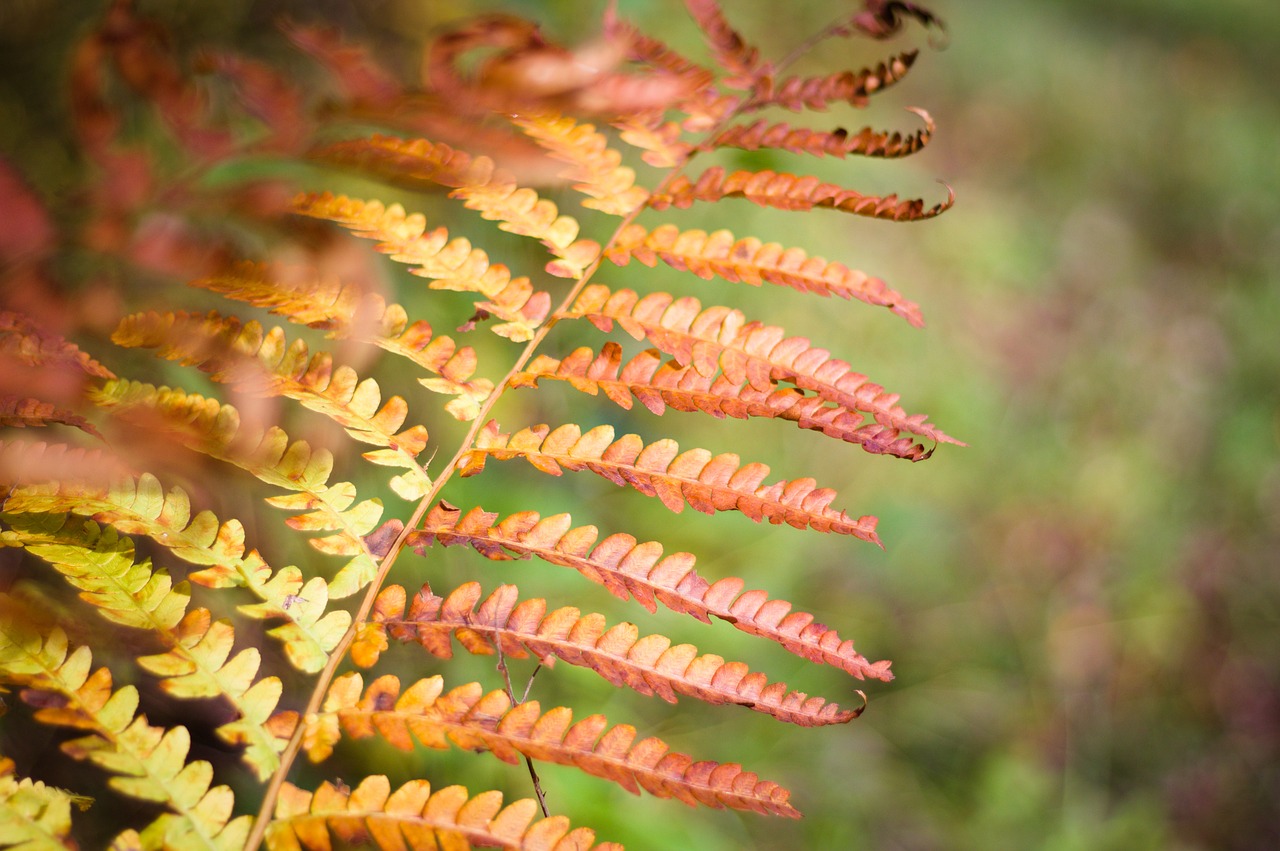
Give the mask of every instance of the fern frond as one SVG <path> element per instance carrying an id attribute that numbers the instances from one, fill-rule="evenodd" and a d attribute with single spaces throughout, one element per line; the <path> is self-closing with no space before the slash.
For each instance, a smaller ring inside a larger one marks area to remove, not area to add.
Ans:
<path id="1" fill-rule="evenodd" d="M 727 175 L 721 166 L 707 168 L 694 182 L 683 176 L 676 177 L 665 190 L 650 199 L 650 206 L 659 210 L 669 207 L 688 208 L 696 201 L 715 202 L 727 197 L 742 197 L 762 206 L 795 211 L 805 211 L 815 208 L 829 208 L 867 217 L 897 221 L 919 221 L 937 216 L 949 209 L 954 202 L 954 192 L 949 189 L 947 200 L 926 209 L 924 199 L 901 200 L 896 194 L 882 197 L 867 195 L 829 183 L 823 183 L 816 177 L 803 177 L 768 170 L 753 172 L 739 170 Z"/>
<path id="2" fill-rule="evenodd" d="M 116 377 L 111 371 L 61 336 L 45 331 L 25 315 L 12 311 L 0 311 L 0 353 L 10 356 L 27 365 L 36 367 L 69 366 L 91 377 L 108 379 Z"/>
<path id="3" fill-rule="evenodd" d="M 702 411 L 718 418 L 729 416 L 742 419 L 751 417 L 778 418 L 795 422 L 802 428 L 820 431 L 827 435 L 857 445 L 874 454 L 886 454 L 915 461 L 926 459 L 931 454 L 910 438 L 900 438 L 896 430 L 876 424 L 865 425 L 863 417 L 840 406 L 824 404 L 823 398 L 791 388 L 778 388 L 768 391 L 759 390 L 746 383 L 732 383 L 723 374 L 713 377 L 700 374 L 694 367 L 663 360 L 657 350 L 646 350 L 623 365 L 621 345 L 609 341 L 598 356 L 589 348 L 581 347 L 562 360 L 540 355 L 511 380 L 512 387 L 536 386 L 540 379 L 565 380 L 578 390 L 595 396 L 599 390 L 624 409 L 631 410 L 633 396 L 658 416 L 669 407 L 685 412 Z"/>
<path id="4" fill-rule="evenodd" d="M 409 412 L 403 397 L 393 395 L 383 404 L 380 389 L 372 378 L 361 381 L 353 369 L 344 366 L 334 367 L 330 354 L 322 352 L 309 357 L 307 346 L 300 339 L 289 345 L 282 330 L 277 327 L 265 332 L 260 324 L 211 312 L 203 316 L 181 312 L 165 314 L 146 312 L 123 318 L 112 338 L 121 346 L 156 349 L 158 356 L 200 368 L 216 381 L 234 383 L 260 395 L 284 395 L 337 422 L 356 440 L 385 448 L 363 453 L 364 458 L 372 463 L 406 470 L 389 481 L 393 491 L 406 500 L 420 499 L 431 487 L 430 479 L 415 459 L 427 444 L 427 429 L 419 424 L 399 432 Z"/>
<path id="5" fill-rule="evenodd" d="M 925 121 L 925 126 L 913 134 L 904 136 L 898 131 L 878 131 L 868 126 L 852 134 L 842 128 L 832 131 L 819 131 L 808 128 L 796 128 L 785 122 L 771 123 L 761 119 L 749 125 L 734 125 L 726 129 L 704 146 L 710 148 L 731 147 L 754 151 L 762 148 L 777 149 L 817 156 L 833 156 L 842 159 L 849 155 L 884 158 L 899 158 L 908 156 L 921 150 L 929 143 L 936 128 L 934 121 L 925 110 L 909 106 L 908 110 Z"/>
<path id="6" fill-rule="evenodd" d="M 103 437 L 89 421 L 73 412 L 33 398 L 23 398 L 7 396 L 0 396 L 0 427 L 43 427 L 54 424 L 60 424 L 74 427 L 100 439 Z"/>
<path id="7" fill-rule="evenodd" d="M 162 815 L 143 832 L 154 840 L 146 847 L 202 848 L 219 851 L 242 848 L 252 820 L 247 816 L 232 819 L 233 793 L 227 786 L 210 787 L 214 770 L 207 761 L 187 761 L 191 734 L 182 726 L 165 729 L 152 726 L 137 712 L 139 696 L 133 685 L 113 691 L 112 676 L 106 667 L 90 672 L 92 662 L 90 649 L 82 646 L 69 653 L 66 635 L 56 626 L 45 640 L 16 631 L 0 621 L 0 680 L 24 686 L 23 699 L 36 707 L 35 718 L 44 723 L 89 731 L 89 735 L 62 743 L 62 750 L 77 760 L 87 760 L 115 775 L 108 784 L 125 795 L 166 805 L 172 812 Z"/>
<path id="8" fill-rule="evenodd" d="M 786 337 L 783 328 L 746 321 L 741 312 L 724 307 L 701 308 L 699 301 L 690 297 L 678 299 L 660 292 L 641 298 L 632 290 L 611 291 L 600 284 L 586 287 L 568 315 L 584 316 L 603 331 L 611 330 L 615 321 L 634 338 L 647 340 L 683 364 L 690 364 L 703 375 L 713 374 L 718 367 L 731 382 L 748 381 L 756 390 L 771 391 L 777 381 L 787 381 L 836 405 L 872 415 L 880 425 L 942 443 L 965 445 L 928 423 L 925 414 L 909 415 L 897 404 L 899 397 L 854 371 L 846 361 L 830 358 L 829 351 L 811 346 L 805 338 Z"/>
<path id="9" fill-rule="evenodd" d="M 529 341 L 550 310 L 550 297 L 547 292 L 533 289 L 527 277 L 512 278 L 508 266 L 492 263 L 485 251 L 473 247 L 464 237 L 450 240 L 444 227 L 425 233 L 425 220 L 420 214 L 408 215 L 400 205 L 385 206 L 379 201 L 365 201 L 322 193 L 301 195 L 294 201 L 294 211 L 300 214 L 341 224 L 358 236 L 378 241 L 377 249 L 398 262 L 413 265 L 412 274 L 432 279 L 431 288 L 484 294 L 487 300 L 476 302 L 476 307 L 504 321 L 491 327 L 492 332 L 517 342 Z"/>
<path id="10" fill-rule="evenodd" d="M 461 420 L 471 420 L 493 389 L 493 383 L 485 379 L 472 379 L 476 366 L 476 355 L 471 347 L 458 348 L 448 336 L 433 336 L 431 325 L 421 319 L 410 324 L 403 306 L 388 303 L 378 294 L 360 291 L 332 279 L 312 279 L 291 282 L 269 274 L 262 264 L 243 263 L 219 275 L 190 282 L 190 286 L 202 288 L 268 310 L 293 322 L 325 330 L 327 338 L 353 340 L 371 344 L 409 360 L 439 378 L 418 380 L 431 391 L 459 397 L 445 406 L 452 416 Z"/>
<path id="11" fill-rule="evenodd" d="M 310 539 L 312 546 L 325 553 L 352 557 L 329 584 L 328 596 L 341 599 L 365 587 L 376 571 L 376 563 L 362 539 L 377 526 L 384 506 L 376 498 L 357 502 L 355 486 L 348 482 L 328 483 L 334 458 L 326 449 L 313 450 L 306 441 L 291 442 L 284 431 L 274 426 L 257 435 L 241 429 L 239 412 L 232 406 L 176 389 L 117 380 L 90 394 L 94 402 L 120 416 L 154 426 L 158 417 L 169 437 L 198 452 L 242 468 L 267 484 L 297 493 L 267 499 L 273 506 L 302 513 L 285 521 L 294 529 L 335 534 Z M 214 564 L 190 578 L 211 588 L 242 583 L 274 606 L 266 616 L 289 617 L 281 604 L 301 591 L 301 574 L 294 568 L 283 568 L 271 583 L 261 569 L 261 559 L 255 554 L 245 557 L 253 563 L 249 571 L 236 568 L 230 573 Z M 244 549 L 242 540 L 236 556 Z"/>
<path id="12" fill-rule="evenodd" d="M 254 681 L 261 661 L 258 649 L 248 647 L 229 659 L 234 641 L 234 630 L 228 621 L 213 621 L 207 609 L 186 610 L 190 595 L 185 582 L 172 587 L 167 571 L 152 571 L 148 562 L 135 563 L 132 540 L 118 537 L 115 530 L 58 515 L 6 515 L 6 544 L 19 544 L 60 571 L 109 621 L 147 630 L 169 648 L 168 652 L 137 659 L 141 667 L 162 678 L 161 687 L 179 698 L 223 697 L 237 711 L 239 718 L 217 729 L 224 741 L 248 746 L 244 757 L 263 780 L 279 766 L 277 755 L 285 746 L 261 726 L 276 708 L 282 691 L 281 681 L 274 676 Z"/>
<path id="13" fill-rule="evenodd" d="M 0 773 L 0 847 L 23 851 L 60 851 L 78 848 L 71 836 L 71 808 L 74 796 L 66 791 L 29 778 L 16 778 L 12 773 L 12 763 L 0 758 Z"/>
<path id="14" fill-rule="evenodd" d="M 442 143 L 434 144 L 424 139 L 408 140 L 376 135 L 368 139 L 336 143 L 325 148 L 318 156 L 331 162 L 360 166 L 400 181 L 443 185 L 452 189 L 450 196 L 461 198 L 467 208 L 479 211 L 484 219 L 498 221 L 501 229 L 540 240 L 557 259 L 548 264 L 547 272 L 562 277 L 578 277 L 599 253 L 599 245 L 589 240 L 578 240 L 579 226 L 575 219 L 561 215 L 553 202 L 540 198 L 533 190 L 520 187 L 512 177 L 495 169 L 492 161 L 484 156 L 473 158 Z"/>
<path id="15" fill-rule="evenodd" d="M 573 471 L 588 470 L 621 486 L 629 485 L 645 495 L 658 497 L 669 510 L 679 513 L 686 504 L 705 514 L 736 509 L 757 523 L 766 518 L 771 523 L 849 535 L 880 545 L 875 529 L 876 518 L 869 516 L 855 518 L 829 507 L 836 493 L 828 488 L 817 488 L 815 480 L 806 478 L 761 485 L 770 468 L 755 462 L 742 466 L 739 457 L 731 453 L 714 456 L 704 448 L 680 452 L 676 441 L 664 438 L 647 446 L 633 433 L 614 441 L 612 426 L 599 426 L 585 433 L 574 423 L 553 430 L 541 424 L 510 435 L 500 433 L 496 422 L 490 421 L 477 436 L 475 448 L 459 462 L 463 477 L 480 473 L 489 455 L 501 461 L 520 456 L 543 472 L 559 476 L 563 467 Z"/>
<path id="16" fill-rule="evenodd" d="M 780 81 L 769 77 L 763 78 L 751 101 L 752 107 L 779 106 L 798 113 L 806 109 L 823 111 L 834 102 L 847 103 L 855 107 L 866 107 L 871 95 L 898 82 L 906 75 L 918 56 L 918 51 L 910 49 L 872 67 L 815 77 L 788 77 Z"/>
<path id="17" fill-rule="evenodd" d="M 609 147 L 607 138 L 589 124 L 580 124 L 569 116 L 541 116 L 529 117 L 515 116 L 512 122 L 547 150 L 554 159 L 569 163 L 571 167 L 559 175 L 575 182 L 573 188 L 588 196 L 581 205 L 612 215 L 625 216 L 647 203 L 649 192 L 636 184 L 634 170 L 621 165 L 622 155 Z"/>
<path id="18" fill-rule="evenodd" d="M 700 230 L 683 231 L 672 225 L 662 225 L 651 231 L 633 223 L 627 226 L 607 248 L 606 257 L 616 265 L 625 266 L 633 259 L 652 267 L 659 259 L 672 267 L 708 280 L 717 276 L 729 281 L 758 286 L 767 282 L 822 296 L 834 295 L 888 308 L 918 328 L 924 323 L 919 307 L 879 279 L 818 256 L 811 257 L 801 248 L 785 248 L 777 243 L 764 243 L 753 237 L 738 239 L 728 230 L 719 230 L 709 234 Z"/>
<path id="19" fill-rule="evenodd" d="M 675 645 L 661 634 L 641 637 L 635 624 L 621 623 L 607 629 L 602 614 L 582 615 L 576 607 L 564 607 L 548 613 L 545 599 L 532 599 L 517 603 L 517 587 L 503 584 L 480 603 L 481 585 L 470 581 L 442 599 L 425 584 L 406 608 L 406 592 L 401 586 L 388 586 L 376 599 L 372 620 L 401 642 L 415 642 L 439 658 L 452 658 L 451 633 L 472 654 L 489 655 L 498 646 L 506 656 L 523 658 L 531 652 L 546 666 L 558 659 L 593 670 L 615 686 L 625 686 L 645 695 L 656 695 L 673 704 L 679 693 L 714 705 L 735 704 L 802 726 L 819 726 L 850 722 L 861 710 L 842 711 L 838 705 L 800 692 L 788 691 L 784 683 L 769 683 L 764 674 L 752 673 L 742 662 L 727 662 L 717 655 L 698 655 L 697 648 L 687 644 Z"/>
<path id="20" fill-rule="evenodd" d="M 109 621 L 162 635 L 169 634 L 183 617 L 190 599 L 189 586 L 184 581 L 174 586 L 166 569 L 152 570 L 149 559 L 136 563 L 133 540 L 121 536 L 112 528 L 64 515 L 24 514 L 3 515 L 6 528 L 2 533 L 7 545 L 24 547 L 28 552 L 50 564 L 81 592 L 79 596 Z"/>
<path id="21" fill-rule="evenodd" d="M 872 662 L 854 650 L 854 641 L 841 639 L 837 631 L 817 622 L 812 614 L 791 611 L 791 604 L 758 590 L 743 592 L 744 582 L 738 578 L 725 578 L 711 584 L 696 572 L 694 555 L 682 551 L 663 556 L 663 545 L 653 541 L 641 543 L 627 533 L 612 534 L 599 541 L 599 530 L 593 526 L 572 528 L 569 514 L 544 517 L 533 511 L 518 512 L 498 521 L 498 515 L 476 507 L 465 514 L 448 503 L 438 503 L 428 512 L 419 528 L 410 533 L 405 544 L 421 554 L 434 540 L 445 546 L 468 545 L 485 557 L 499 562 L 532 555 L 550 563 L 570 567 L 624 601 L 632 597 L 652 613 L 659 603 L 677 613 L 688 614 L 707 624 L 712 616 L 732 624 L 738 630 L 773 641 L 799 657 L 839 668 L 857 678 L 892 680 L 889 661 Z"/>
<path id="22" fill-rule="evenodd" d="M 411 750 L 415 739 L 424 746 L 441 750 L 451 743 L 461 748 L 489 751 L 507 763 L 516 763 L 520 756 L 576 767 L 592 775 L 613 781 L 636 795 L 641 788 L 660 798 L 677 798 L 690 806 L 701 805 L 796 817 L 800 814 L 787 803 L 789 792 L 732 763 L 696 762 L 684 754 L 668 753 L 668 746 L 654 737 L 635 742 L 636 729 L 623 723 L 607 730 L 604 716 L 592 715 L 571 726 L 572 710 L 562 706 L 543 714 L 536 700 L 514 706 L 502 690 L 485 694 L 477 682 L 443 692 L 443 678 L 436 676 L 420 680 L 402 693 L 399 679 L 389 675 L 376 679 L 362 695 L 363 680 L 356 672 L 334 679 L 322 711 L 305 719 L 304 745 L 313 762 L 325 759 L 343 732 L 356 739 L 377 735 L 401 750 Z"/>
<path id="23" fill-rule="evenodd" d="M 533 799 L 519 800 L 503 808 L 501 792 L 489 791 L 472 797 L 462 786 L 450 786 L 433 793 L 427 780 L 412 780 L 393 791 L 385 775 L 366 776 L 353 791 L 342 784 L 323 783 L 314 794 L 285 783 L 266 840 L 271 851 L 296 851 L 302 848 L 329 851 L 331 831 L 343 844 L 401 851 L 408 848 L 461 850 L 475 846 L 534 851 L 623 851 L 615 842 L 593 845 L 595 833 L 587 828 L 570 829 L 566 817 L 556 816 L 531 824 L 538 806 Z"/>
<path id="24" fill-rule="evenodd" d="M 718 64 L 730 73 L 723 81 L 728 87 L 740 89 L 752 89 L 760 64 L 758 50 L 747 44 L 738 32 L 729 24 L 722 11 L 718 0 L 685 0 L 686 7 L 700 29 Z"/>

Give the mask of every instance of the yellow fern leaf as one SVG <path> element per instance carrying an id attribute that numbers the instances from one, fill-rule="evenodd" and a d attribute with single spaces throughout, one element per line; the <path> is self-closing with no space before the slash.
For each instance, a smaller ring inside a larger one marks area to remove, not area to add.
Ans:
<path id="1" fill-rule="evenodd" d="M 386 448 L 363 453 L 374 464 L 402 468 L 407 471 L 390 479 L 391 488 L 405 500 L 419 499 L 432 485 L 416 457 L 427 444 L 427 430 L 419 424 L 399 432 L 409 412 L 403 397 L 393 396 L 383 403 L 380 389 L 373 379 L 360 380 L 352 368 L 334 365 L 327 352 L 309 356 L 306 344 L 299 340 L 290 345 L 279 327 L 267 332 L 256 322 L 243 323 L 235 317 L 223 317 L 215 312 L 203 316 L 181 312 L 169 314 L 149 312 L 123 318 L 112 339 L 122 346 L 152 348 L 162 357 L 198 367 L 216 381 L 234 383 L 248 391 L 265 396 L 284 395 L 334 420 L 357 440 Z"/>
<path id="2" fill-rule="evenodd" d="M 418 380 L 431 391 L 456 396 L 445 408 L 456 418 L 466 420 L 473 418 L 480 405 L 494 389 L 491 381 L 471 378 L 476 366 L 475 351 L 469 347 L 458 348 L 448 336 L 433 336 L 431 325 L 421 320 L 410 323 L 404 308 L 397 304 L 387 304 L 378 293 L 361 292 L 334 279 L 314 278 L 299 280 L 271 274 L 264 265 L 244 263 L 216 276 L 193 281 L 190 285 L 209 290 L 263 308 L 297 323 L 325 330 L 327 337 L 368 343 L 408 359 L 438 377 Z"/>
<path id="3" fill-rule="evenodd" d="M 74 758 L 89 761 L 114 774 L 109 785 L 125 795 L 166 805 L 172 812 L 161 815 L 146 831 L 161 840 L 150 847 L 204 848 L 213 851 L 227 851 L 243 846 L 251 822 L 248 816 L 231 819 L 232 791 L 226 786 L 211 787 L 212 767 L 205 761 L 186 762 L 191 738 L 185 727 L 161 728 L 149 725 L 144 716 L 137 715 L 138 693 L 132 685 L 113 691 L 111 673 L 104 667 L 91 672 L 91 652 L 83 645 L 70 652 L 65 633 L 56 627 L 45 640 L 0 621 L 0 680 L 24 686 L 24 697 L 40 707 L 34 715 L 41 722 L 88 731 L 89 735 L 63 743 L 62 749 Z"/>

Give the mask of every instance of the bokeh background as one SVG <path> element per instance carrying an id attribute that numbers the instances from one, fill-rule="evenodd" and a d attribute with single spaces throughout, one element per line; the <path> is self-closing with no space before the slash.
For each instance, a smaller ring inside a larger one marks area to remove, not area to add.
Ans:
<path id="1" fill-rule="evenodd" d="M 533 697 L 605 713 L 702 757 L 739 762 L 789 787 L 806 818 L 798 822 L 682 808 L 553 767 L 541 773 L 552 809 L 634 848 L 773 849 L 1262 849 L 1280 847 L 1280 188 L 1280 5 L 1267 1 L 944 0 L 933 7 L 948 23 L 946 50 L 926 49 L 910 76 L 865 111 L 833 110 L 814 125 L 916 127 L 904 106 L 928 108 L 940 127 L 930 148 L 905 162 L 815 162 L 782 155 L 725 155 L 724 163 L 816 173 L 868 191 L 941 198 L 940 178 L 956 189 L 957 206 L 936 221 L 904 226 L 817 212 L 797 217 L 730 204 L 680 215 L 680 223 L 799 244 L 882 277 L 921 304 L 930 326 L 915 331 L 882 310 L 678 276 L 608 269 L 607 283 L 694 292 L 706 303 L 730 303 L 832 349 L 967 443 L 915 466 L 870 456 L 778 423 L 707 423 L 681 414 L 647 420 L 554 388 L 544 400 L 507 406 L 503 423 L 572 416 L 583 422 L 627 422 L 641 432 L 769 460 L 779 476 L 821 475 L 853 513 L 879 514 L 885 552 L 852 541 L 752 526 L 740 517 L 672 516 L 634 494 L 587 482 L 563 497 L 523 470 L 496 487 L 482 477 L 450 493 L 512 511 L 544 497 L 543 512 L 577 509 L 576 519 L 697 552 L 705 575 L 738 575 L 853 635 L 867 656 L 894 659 L 895 682 L 871 685 L 868 713 L 846 728 L 796 731 L 757 716 L 683 701 L 677 708 L 619 692 L 566 665 L 539 675 Z M 300 63 L 269 23 L 281 14 L 339 25 L 411 73 L 420 43 L 440 27 L 474 12 L 504 9 L 535 18 L 566 42 L 591 37 L 601 2 L 224 2 L 213 4 L 138 3 L 167 23 L 181 49 L 207 43 Z M 70 43 L 94 24 L 99 3 L 5 0 L 0 6 L 0 149 L 45 199 L 57 199 L 82 178 L 60 92 Z M 518 580 L 534 594 L 574 594 L 576 605 L 613 612 L 842 702 L 855 702 L 854 685 L 732 631 L 611 606 L 602 590 L 525 564 Z M 402 754 L 365 750 L 366 770 L 530 794 L 523 769 L 464 754 Z M 769 55 L 779 55 L 848 7 L 846 3 L 727 3 L 733 21 Z M 620 3 L 642 27 L 700 56 L 696 32 L 675 0 Z M 835 41 L 800 66 L 814 70 L 879 61 L 885 46 Z M 463 552 L 413 568 L 441 585 L 490 569 Z M 158 296 L 124 286 L 123 298 L 142 304 Z M 894 45 L 924 44 L 928 35 L 912 29 Z M 299 174 L 299 184 L 332 185 L 314 173 Z M 433 667 L 406 652 L 405 667 Z M 413 280 L 387 268 L 397 287 Z"/>

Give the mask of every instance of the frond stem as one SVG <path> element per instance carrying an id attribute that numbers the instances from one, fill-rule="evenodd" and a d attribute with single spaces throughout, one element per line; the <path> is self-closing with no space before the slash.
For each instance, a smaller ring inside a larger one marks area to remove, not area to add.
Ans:
<path id="1" fill-rule="evenodd" d="M 330 653 L 297 726 L 280 757 L 280 765 L 266 788 L 260 808 L 245 845 L 246 851 L 253 851 L 261 846 L 279 793 L 301 748 L 306 717 L 318 711 L 333 679 L 359 629 L 367 620 L 379 592 L 402 550 L 409 535 L 415 529 L 458 467 L 459 463 L 473 448 L 478 434 L 488 420 L 490 412 L 508 388 L 512 379 L 521 372 L 544 340 L 586 287 L 621 234 L 647 208 L 643 204 L 624 216 L 596 259 L 585 268 L 581 276 L 528 342 L 506 375 L 482 404 L 458 449 L 419 503 L 384 558 L 345 634 Z M 751 99 L 745 95 L 705 135 L 710 140 L 725 130 L 749 105 Z M 696 145 L 658 184 L 651 194 L 658 195 L 667 190 L 698 152 Z M 530 766 L 540 803 L 543 797 L 535 774 Z M 784 67 L 794 60 L 789 56 L 778 68 Z"/>

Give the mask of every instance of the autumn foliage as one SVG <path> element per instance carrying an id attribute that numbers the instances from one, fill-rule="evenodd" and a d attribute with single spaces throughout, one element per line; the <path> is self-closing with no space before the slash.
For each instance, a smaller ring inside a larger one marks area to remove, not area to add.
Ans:
<path id="1" fill-rule="evenodd" d="M 802 78 L 749 43 L 714 0 L 685 2 L 710 51 L 706 62 L 684 56 L 609 11 L 597 40 L 570 49 L 550 42 L 532 21 L 493 15 L 456 26 L 426 46 L 420 80 L 408 81 L 331 29 L 286 21 L 281 33 L 330 76 L 323 103 L 271 64 L 232 52 L 180 56 L 160 25 L 118 0 L 69 58 L 72 116 L 89 173 L 83 217 L 58 223 L 11 166 L 1 164 L 9 206 L 28 227 L 4 248 L 3 284 L 13 297 L 0 314 L 0 426 L 32 430 L 0 442 L 4 546 L 19 552 L 22 581 L 0 583 L 0 682 L 9 712 L 73 731 L 56 758 L 82 761 L 106 773 L 112 793 L 154 805 L 154 812 L 71 811 L 77 792 L 29 779 L 38 766 L 0 762 L 0 847 L 72 847 L 85 824 L 120 848 L 330 848 L 334 842 L 382 847 L 610 848 L 538 802 L 412 780 L 396 788 L 379 772 L 344 783 L 337 748 L 345 739 L 488 752 L 505 761 L 567 765 L 626 789 L 699 806 L 798 817 L 788 791 L 741 765 L 696 758 L 587 709 L 542 706 L 510 683 L 507 659 L 585 667 L 613 685 L 665 700 L 740 706 L 804 728 L 849 723 L 865 710 L 808 695 L 747 666 L 634 625 L 489 581 L 484 563 L 528 559 L 570 569 L 623 600 L 727 625 L 858 680 L 892 680 L 889 661 L 870 661 L 836 630 L 736 576 L 702 578 L 691 554 L 539 510 L 536 490 L 509 516 L 448 502 L 454 477 L 502 481 L 514 459 L 552 478 L 587 471 L 677 512 L 736 512 L 753 522 L 880 542 L 875 517 L 849 511 L 833 489 L 808 475 L 780 480 L 759 460 L 614 428 L 637 403 L 654 414 L 701 413 L 724 422 L 767 418 L 887 457 L 921 462 L 954 439 L 832 351 L 738 309 L 667 291 L 662 277 L 646 293 L 596 282 L 601 268 L 662 264 L 695 277 L 861 301 L 920 327 L 922 308 L 878 278 L 803 249 L 728 231 L 683 230 L 654 212 L 707 203 L 729 212 L 741 201 L 812 216 L 839 212 L 899 222 L 931 219 L 953 202 L 875 196 L 799 173 L 701 166 L 700 157 L 726 147 L 807 157 L 905 157 L 930 144 L 935 122 L 918 108 L 919 129 L 820 129 L 754 117 L 771 106 L 804 113 L 866 102 L 910 73 L 918 53 L 900 51 L 865 69 Z M 476 214 L 546 254 L 521 273 L 459 234 L 453 220 L 335 192 L 298 191 L 282 175 L 206 184 L 199 173 L 261 155 L 373 179 Z M 52 259 L 57 237 L 142 275 L 190 283 L 144 300 L 111 291 L 109 328 L 77 306 Z M 407 682 L 387 668 L 393 641 L 445 662 L 459 649 L 495 658 L 504 682 L 452 682 L 452 667 Z M 559 383 L 612 404 L 581 400 L 579 422 L 498 424 L 496 403 Z M 915 3 L 869 1 L 812 38 L 890 38 L 907 23 L 940 24 Z M 412 557 L 429 574 L 443 547 L 473 551 L 478 579 L 438 592 L 404 569 Z M 255 539 L 280 522 L 317 556 L 286 565 Z M 177 154 L 163 158 L 130 132 L 125 107 L 161 124 Z M 384 289 L 367 270 L 376 250 L 426 282 Z M 220 721 L 177 720 L 160 700 L 216 702 Z M 423 318 L 421 293 L 438 290 L 466 293 L 472 307 L 450 316 L 449 300 Z M 213 735 L 241 764 L 197 758 L 192 733 Z M 334 778 L 310 790 L 294 785 L 300 755 Z M 598 344 L 569 345 L 556 326 L 581 326 Z M 265 502 L 216 496 L 231 487 L 265 488 Z M 613 233 L 600 241 L 582 235 L 597 218 Z M 232 107 L 215 107 L 207 86 L 221 86 Z M 473 339 L 491 330 L 508 353 Z"/>

